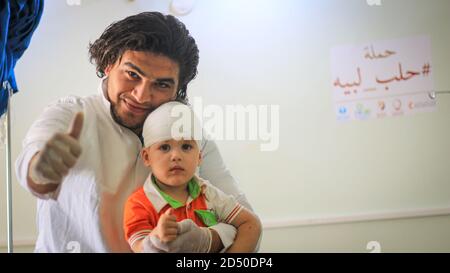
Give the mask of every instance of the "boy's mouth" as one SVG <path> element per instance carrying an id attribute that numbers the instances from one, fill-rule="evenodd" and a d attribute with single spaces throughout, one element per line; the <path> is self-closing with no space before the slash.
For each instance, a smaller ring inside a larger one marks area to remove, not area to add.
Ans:
<path id="1" fill-rule="evenodd" d="M 170 167 L 169 171 L 184 171 L 184 168 L 183 168 L 179 166 L 175 166 L 171 168 Z"/>

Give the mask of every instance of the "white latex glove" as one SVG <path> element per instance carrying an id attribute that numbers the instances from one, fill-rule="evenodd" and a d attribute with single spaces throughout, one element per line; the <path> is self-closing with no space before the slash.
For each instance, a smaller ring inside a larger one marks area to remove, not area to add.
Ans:
<path id="1" fill-rule="evenodd" d="M 75 164 L 81 153 L 81 147 L 79 141 L 79 139 L 83 124 L 83 112 L 77 113 L 72 121 L 72 125 L 67 133 L 56 133 L 45 145 L 44 149 L 38 153 L 36 158 L 32 160 L 29 169 L 29 177 L 37 184 L 59 184 Z"/>
<path id="2" fill-rule="evenodd" d="M 210 227 L 210 229 L 214 229 L 218 234 L 221 240 L 224 247 L 220 252 L 224 252 L 234 243 L 235 237 L 237 233 L 237 229 L 232 225 L 223 223 L 217 223 L 219 224 Z"/>
<path id="3" fill-rule="evenodd" d="M 206 253 L 210 251 L 212 240 L 212 236 L 211 232 L 209 228 L 197 226 L 191 219 L 186 219 L 178 222 L 178 233 L 176 239 L 168 243 L 162 243 L 157 237 L 153 236 L 147 236 L 144 241 L 148 239 L 151 243 L 147 243 L 149 249 L 156 250 L 160 252 L 202 253 Z M 143 244 L 144 251 L 147 245 Z"/>
<path id="4" fill-rule="evenodd" d="M 142 242 L 142 253 L 165 253 L 168 251 L 163 251 L 165 250 L 159 248 L 154 245 L 153 241 L 156 240 L 156 244 L 159 245 L 160 248 L 162 243 L 163 244 L 157 237 L 149 235 L 147 235 Z"/>

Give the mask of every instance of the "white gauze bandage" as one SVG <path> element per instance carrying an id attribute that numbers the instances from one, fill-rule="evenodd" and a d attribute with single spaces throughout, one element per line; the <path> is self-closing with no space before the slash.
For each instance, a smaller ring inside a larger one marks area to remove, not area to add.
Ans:
<path id="1" fill-rule="evenodd" d="M 144 139 L 144 143 L 145 147 L 149 147 L 155 143 L 172 139 L 179 140 L 183 139 L 186 140 L 195 140 L 199 149 L 201 149 L 202 131 L 201 123 L 189 106 L 177 101 L 172 101 L 163 104 L 153 111 L 147 118 L 143 126 L 143 130 L 142 134 Z"/>

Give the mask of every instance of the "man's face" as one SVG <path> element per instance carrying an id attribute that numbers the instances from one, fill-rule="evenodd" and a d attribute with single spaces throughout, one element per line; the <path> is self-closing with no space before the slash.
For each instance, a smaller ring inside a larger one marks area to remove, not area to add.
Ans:
<path id="1" fill-rule="evenodd" d="M 160 185 L 163 190 L 168 191 L 176 189 L 182 189 L 193 176 L 197 167 L 198 167 L 201 162 L 201 154 L 199 148 L 195 140 L 176 140 L 172 139 L 170 140 L 158 142 L 142 150 L 142 157 L 145 165 L 151 168 L 153 173 L 163 185 Z"/>
<path id="2" fill-rule="evenodd" d="M 107 92 L 115 120 L 122 125 L 140 134 L 146 116 L 163 103 L 170 101 L 176 98 L 179 76 L 179 65 L 167 57 L 148 52 L 134 51 L 126 51 L 116 63 L 107 67 L 104 72 L 108 77 Z"/>

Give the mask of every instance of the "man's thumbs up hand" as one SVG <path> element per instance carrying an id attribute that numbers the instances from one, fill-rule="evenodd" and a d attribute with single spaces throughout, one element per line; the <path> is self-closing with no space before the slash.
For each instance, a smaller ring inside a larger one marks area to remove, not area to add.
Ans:
<path id="1" fill-rule="evenodd" d="M 34 156 L 29 165 L 29 176 L 35 184 L 59 184 L 68 173 L 70 169 L 74 166 L 81 153 L 81 147 L 79 141 L 83 125 L 84 116 L 82 112 L 78 112 L 73 119 L 70 127 L 67 133 L 57 133 L 46 143 L 44 148 Z"/>
<path id="2" fill-rule="evenodd" d="M 80 136 L 83 125 L 84 120 L 84 116 L 83 112 L 78 112 L 73 119 L 72 122 L 71 126 L 68 133 L 70 136 L 78 140 Z"/>

